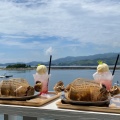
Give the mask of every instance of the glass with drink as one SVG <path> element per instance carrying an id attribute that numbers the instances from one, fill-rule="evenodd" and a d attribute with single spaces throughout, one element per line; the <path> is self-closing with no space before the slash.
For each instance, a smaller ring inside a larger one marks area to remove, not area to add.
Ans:
<path id="1" fill-rule="evenodd" d="M 48 84 L 50 76 L 50 74 L 49 76 L 46 72 L 46 74 L 41 74 L 43 75 L 37 74 L 33 74 L 33 76 L 36 84 L 37 81 L 40 81 L 42 84 L 42 88 L 40 92 L 46 94 L 48 93 Z"/>
<path id="2" fill-rule="evenodd" d="M 112 83 L 113 77 L 111 72 L 109 71 L 107 72 L 99 73 L 97 72 L 93 74 L 93 77 L 95 81 L 105 85 L 107 90 L 110 90 L 111 86 L 112 88 Z"/>
<path id="3" fill-rule="evenodd" d="M 111 90 L 109 89 L 113 86 L 112 85 L 113 76 L 109 69 L 109 66 L 105 63 L 101 61 L 98 61 L 98 64 L 96 73 L 93 74 L 93 77 L 95 81 L 105 85 L 107 90 Z"/>
<path id="4" fill-rule="evenodd" d="M 36 82 L 41 82 L 41 85 L 40 94 L 45 93 L 45 94 L 48 93 L 48 84 L 50 76 L 50 74 L 48 74 L 47 67 L 44 65 L 38 65 L 36 70 L 36 74 L 33 74 L 33 75 L 36 85 L 37 83 Z"/>

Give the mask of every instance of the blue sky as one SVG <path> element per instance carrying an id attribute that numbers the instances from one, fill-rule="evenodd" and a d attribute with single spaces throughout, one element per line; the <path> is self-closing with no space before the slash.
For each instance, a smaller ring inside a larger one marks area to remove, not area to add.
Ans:
<path id="1" fill-rule="evenodd" d="M 120 52 L 120 0 L 0 0 L 0 59 L 0 63 L 17 62 L 43 61 L 49 61 L 49 55 L 52 54 L 54 59 L 69 56 L 83 56 L 92 55 L 100 53 L 116 52 Z"/>

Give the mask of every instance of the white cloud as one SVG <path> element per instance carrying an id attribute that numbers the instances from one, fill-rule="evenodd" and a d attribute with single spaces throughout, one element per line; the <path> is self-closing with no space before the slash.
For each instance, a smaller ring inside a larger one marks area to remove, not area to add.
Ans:
<path id="1" fill-rule="evenodd" d="M 54 48 L 50 47 L 44 52 L 48 55 L 52 55 L 53 51 L 53 49 Z"/>
<path id="2" fill-rule="evenodd" d="M 89 44 L 94 44 L 96 48 L 101 45 L 102 47 L 108 46 L 108 52 L 109 50 L 109 45 L 111 49 L 112 48 L 118 49 L 120 46 L 119 42 L 120 38 L 120 3 L 118 0 L 112 1 L 114 0 L 99 0 L 101 1 L 95 0 L 55 0 L 1 0 L 0 3 L 0 45 L 4 45 L 3 46 L 23 49 L 32 50 L 39 54 L 38 49 L 43 56 L 42 52 L 49 54 L 56 53 L 60 58 L 60 56 L 57 52 L 62 49 L 66 47 L 66 55 L 68 48 L 72 50 L 77 53 L 78 45 L 81 49 L 85 47 Z M 57 37 L 53 42 L 44 42 L 49 40 L 44 39 L 40 39 L 46 37 Z M 39 39 L 33 38 L 37 36 Z M 68 42 L 64 44 L 64 41 L 68 41 Z M 55 51 L 52 51 L 54 47 Z"/>
<path id="3" fill-rule="evenodd" d="M 117 16 L 117 18 L 113 20 L 112 21 L 113 18 L 110 21 L 111 16 L 114 17 L 114 15 L 118 15 L 120 15 L 120 4 L 118 4 L 109 0 L 103 0 L 100 2 L 95 2 L 95 0 L 75 0 L 77 1 L 69 0 L 50 0 L 48 3 L 48 0 L 43 1 L 33 0 L 28 0 L 24 2 L 24 1 L 21 2 L 17 0 L 6 0 L 6 2 L 1 1 L 0 4 L 0 33 L 7 34 L 29 35 L 44 36 L 52 36 L 67 37 L 71 39 L 76 39 L 82 42 L 87 43 L 89 42 L 96 43 L 96 41 L 100 41 L 100 39 L 105 40 L 109 40 L 110 36 L 115 36 L 110 33 L 114 32 L 110 29 L 115 28 L 115 30 L 120 27 L 119 22 L 120 18 Z M 109 36 L 105 34 L 103 33 L 107 31 L 109 31 Z M 114 31 L 117 32 L 119 35 L 119 31 Z M 102 35 L 104 34 L 104 38 Z M 110 30 L 105 30 L 108 29 Z"/>
<path id="4" fill-rule="evenodd" d="M 11 40 L 4 39 L 0 40 L 0 45 L 3 45 L 7 47 L 8 45 L 8 47 L 12 47 L 18 49 L 27 49 L 36 50 L 34 49 L 39 50 L 45 51 L 44 50 L 45 47 L 43 46 L 47 46 L 47 44 L 45 45 L 42 43 L 38 41 L 33 40 L 35 41 L 33 41 L 25 42 L 21 40 L 17 41 L 19 40 L 13 40 L 9 39 Z M 49 47 L 49 44 L 48 45 Z"/>
<path id="5" fill-rule="evenodd" d="M 112 16 L 116 15 L 120 15 L 120 10 L 119 12 L 120 8 L 120 2 L 119 1 L 115 2 L 117 1 L 107 0 L 99 0 L 101 1 L 93 0 L 94 1 L 90 0 L 82 0 L 81 5 L 81 7 L 85 10 L 96 13 L 96 14 L 107 15 L 111 15 L 109 16 L 114 15 Z"/>

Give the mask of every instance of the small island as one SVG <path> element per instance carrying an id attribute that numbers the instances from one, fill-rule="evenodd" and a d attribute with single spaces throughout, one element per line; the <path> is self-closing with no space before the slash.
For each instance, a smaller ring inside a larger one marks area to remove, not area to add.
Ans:
<path id="1" fill-rule="evenodd" d="M 13 64 L 6 66 L 7 67 L 3 69 L 5 69 L 14 70 L 12 69 L 18 70 L 16 69 L 21 70 L 30 70 L 35 68 L 31 67 L 31 65 L 23 64 L 19 63 L 17 64 Z"/>
<path id="2" fill-rule="evenodd" d="M 5 67 L 7 68 L 31 68 L 31 66 L 30 65 L 22 64 L 15 64 L 13 65 L 9 65 Z"/>

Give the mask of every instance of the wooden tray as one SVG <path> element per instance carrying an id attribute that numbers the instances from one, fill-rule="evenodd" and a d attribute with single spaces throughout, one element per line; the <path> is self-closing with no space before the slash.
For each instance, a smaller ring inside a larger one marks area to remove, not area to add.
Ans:
<path id="1" fill-rule="evenodd" d="M 54 92 L 48 92 L 48 94 L 47 95 L 37 96 L 35 96 L 37 97 L 29 100 L 22 101 L 24 100 L 20 101 L 19 99 L 19 101 L 15 100 L 0 100 L 0 104 L 5 104 L 14 105 L 29 106 L 33 106 L 38 107 L 43 105 L 53 100 L 58 98 L 60 95 L 61 94 L 57 94 Z"/>
<path id="2" fill-rule="evenodd" d="M 111 113 L 115 113 L 120 114 L 120 106 L 119 108 L 115 107 L 117 108 L 104 107 L 90 106 L 85 106 L 77 105 L 67 104 L 63 104 L 61 101 L 61 100 L 56 103 L 56 104 L 58 108 L 67 109 L 77 110 L 90 111 L 98 112 Z"/>
<path id="3" fill-rule="evenodd" d="M 39 94 L 35 94 L 35 95 L 28 96 L 18 97 L 9 96 L 9 97 L 4 96 L 0 96 L 0 100 L 13 100 L 22 101 L 29 100 L 35 98 L 39 96 Z"/>

